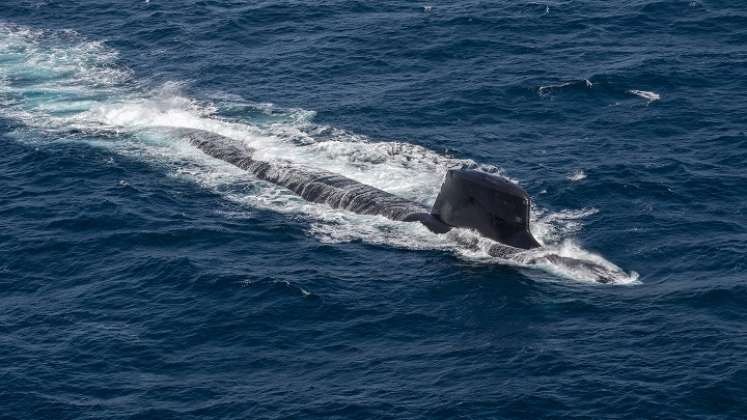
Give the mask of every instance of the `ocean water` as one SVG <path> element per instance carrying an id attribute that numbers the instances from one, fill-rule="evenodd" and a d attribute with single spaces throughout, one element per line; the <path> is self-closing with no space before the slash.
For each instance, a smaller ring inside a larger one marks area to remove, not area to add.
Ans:
<path id="1" fill-rule="evenodd" d="M 83 0 L 4 0 L 0 2 L 0 410 L 2 418 L 74 419 L 129 418 L 371 419 L 580 418 L 743 418 L 747 405 L 747 2 L 719 0 L 364 2 L 353 1 Z M 448 168 L 468 167 L 505 176 L 525 188 L 533 199 L 533 233 L 551 252 L 594 261 L 620 271 L 614 282 L 602 285 L 570 267 L 511 263 L 487 256 L 488 242 L 465 230 L 438 236 L 418 225 L 353 214 L 312 203 L 208 156 L 174 134 L 173 128 L 199 128 L 257 148 L 262 159 L 286 159 L 327 169 L 427 205 L 432 204 Z"/>

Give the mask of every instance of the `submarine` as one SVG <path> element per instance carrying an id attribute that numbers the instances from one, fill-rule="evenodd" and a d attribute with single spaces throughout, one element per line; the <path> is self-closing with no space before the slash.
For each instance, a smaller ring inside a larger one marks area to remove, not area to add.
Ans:
<path id="1" fill-rule="evenodd" d="M 595 262 L 560 255 L 553 253 L 531 252 L 542 249 L 542 245 L 532 236 L 530 229 L 530 215 L 531 201 L 529 195 L 517 185 L 504 178 L 471 169 L 450 169 L 447 173 L 434 204 L 430 209 L 420 203 L 403 198 L 374 187 L 326 170 L 284 160 L 263 161 L 254 158 L 255 150 L 227 137 L 211 132 L 195 129 L 179 129 L 177 134 L 207 155 L 226 162 L 251 173 L 257 178 L 286 188 L 307 201 L 366 215 L 379 215 L 396 221 L 420 223 L 436 234 L 444 234 L 455 228 L 470 229 L 495 242 L 487 251 L 492 256 L 507 259 L 524 264 L 541 263 L 558 264 L 574 269 L 582 269 L 600 283 L 611 283 L 620 273 Z"/>

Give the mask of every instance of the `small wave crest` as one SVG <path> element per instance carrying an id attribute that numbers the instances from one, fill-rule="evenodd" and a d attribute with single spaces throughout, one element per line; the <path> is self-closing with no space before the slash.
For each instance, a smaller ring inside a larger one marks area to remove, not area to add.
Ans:
<path id="1" fill-rule="evenodd" d="M 574 173 L 568 176 L 567 179 L 572 182 L 577 182 L 586 179 L 587 177 L 586 173 L 581 169 L 578 169 L 574 171 Z"/>
<path id="2" fill-rule="evenodd" d="M 541 86 L 537 89 L 540 96 L 544 96 L 549 94 L 555 91 L 565 88 L 581 88 L 588 89 L 593 87 L 593 83 L 587 79 L 581 80 L 573 80 L 556 84 Z"/>
<path id="3" fill-rule="evenodd" d="M 652 91 L 636 90 L 629 90 L 628 93 L 642 98 L 647 100 L 649 103 L 660 100 L 662 98 L 659 94 Z"/>

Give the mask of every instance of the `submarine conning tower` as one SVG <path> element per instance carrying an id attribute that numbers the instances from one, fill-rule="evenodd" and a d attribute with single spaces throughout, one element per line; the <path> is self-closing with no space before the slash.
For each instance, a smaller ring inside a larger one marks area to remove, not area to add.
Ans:
<path id="1" fill-rule="evenodd" d="M 540 246 L 529 230 L 530 214 L 530 199 L 527 193 L 517 185 L 503 178 L 474 170 L 462 169 L 456 169 L 448 171 L 432 210 L 431 214 L 449 226 L 473 229 L 486 237 L 510 246 L 525 249 L 535 248 Z"/>

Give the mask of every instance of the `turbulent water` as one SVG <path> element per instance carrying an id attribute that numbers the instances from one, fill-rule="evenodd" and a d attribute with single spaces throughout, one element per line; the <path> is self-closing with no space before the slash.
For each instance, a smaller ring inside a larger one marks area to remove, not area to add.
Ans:
<path id="1" fill-rule="evenodd" d="M 0 4 L 0 401 L 11 418 L 486 418 L 506 417 L 739 418 L 747 408 L 747 275 L 747 122 L 747 5 L 737 1 L 359 2 L 21 0 Z M 607 269 L 615 281 L 601 286 L 585 271 L 536 259 L 500 259 L 488 255 L 492 242 L 464 229 L 437 236 L 419 224 L 357 214 L 307 202 L 290 192 L 201 152 L 178 134 L 182 128 L 210 131 L 253 149 L 257 159 L 290 161 L 331 171 L 430 207 L 448 169 L 466 167 L 508 177 L 533 196 L 532 232 L 545 246 L 539 251 L 593 262 Z"/>

